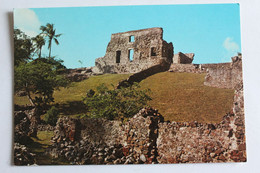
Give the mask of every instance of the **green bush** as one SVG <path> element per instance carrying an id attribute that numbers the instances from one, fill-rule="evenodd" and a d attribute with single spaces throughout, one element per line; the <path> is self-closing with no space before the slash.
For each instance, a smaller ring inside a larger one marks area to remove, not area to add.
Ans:
<path id="1" fill-rule="evenodd" d="M 51 109 L 48 110 L 46 115 L 45 118 L 46 123 L 47 123 L 53 126 L 56 125 L 57 119 L 58 121 L 59 110 L 54 106 L 52 106 Z"/>
<path id="2" fill-rule="evenodd" d="M 151 100 L 150 96 L 148 95 L 150 91 L 149 89 L 141 90 L 139 84 L 135 83 L 134 84 L 128 87 L 118 89 L 114 89 L 110 90 L 103 84 L 99 85 L 96 89 L 96 91 L 92 90 L 92 89 L 87 91 L 86 96 L 83 100 L 87 107 L 88 112 L 88 116 L 93 117 L 104 117 L 111 120 L 114 119 L 123 119 L 128 118 L 134 115 L 142 108 L 147 105 L 147 101 Z"/>

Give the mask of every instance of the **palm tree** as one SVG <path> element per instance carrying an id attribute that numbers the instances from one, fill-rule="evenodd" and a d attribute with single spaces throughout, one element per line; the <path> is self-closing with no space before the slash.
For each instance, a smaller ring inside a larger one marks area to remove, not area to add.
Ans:
<path id="1" fill-rule="evenodd" d="M 36 45 L 36 51 L 38 51 L 38 55 L 40 59 L 41 58 L 41 54 L 42 46 L 46 45 L 45 44 L 45 40 L 42 35 L 38 35 L 32 39 L 35 43 Z"/>
<path id="2" fill-rule="evenodd" d="M 57 38 L 61 36 L 63 34 L 58 34 L 54 33 L 56 32 L 56 29 L 54 29 L 54 24 L 47 23 L 46 26 L 42 26 L 41 25 L 40 30 L 42 30 L 42 34 L 44 34 L 47 38 L 48 36 L 48 42 L 49 56 L 50 59 L 51 55 L 51 47 L 52 41 L 53 39 L 58 46 L 59 44 L 59 43 L 57 39 Z"/>

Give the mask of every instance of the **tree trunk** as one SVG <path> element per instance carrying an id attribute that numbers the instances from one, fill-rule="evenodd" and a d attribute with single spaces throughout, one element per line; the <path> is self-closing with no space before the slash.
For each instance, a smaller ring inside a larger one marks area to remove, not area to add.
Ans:
<path id="1" fill-rule="evenodd" d="M 49 59 L 51 56 L 51 44 L 50 42 L 49 54 Z"/>
<path id="2" fill-rule="evenodd" d="M 32 97 L 31 99 L 30 93 L 31 92 L 27 91 L 27 96 L 29 100 L 31 105 L 34 106 L 35 106 L 35 102 L 34 104 Z"/>
<path id="3" fill-rule="evenodd" d="M 39 58 L 41 58 L 41 51 L 42 47 L 40 47 L 39 54 Z"/>

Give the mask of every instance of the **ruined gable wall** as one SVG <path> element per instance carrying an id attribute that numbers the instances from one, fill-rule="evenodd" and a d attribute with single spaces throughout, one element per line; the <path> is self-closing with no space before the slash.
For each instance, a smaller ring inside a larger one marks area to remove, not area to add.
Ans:
<path id="1" fill-rule="evenodd" d="M 162 28 L 152 28 L 150 29 L 132 31 L 121 33 L 112 34 L 111 39 L 107 47 L 107 50 L 103 60 L 107 62 L 107 64 L 115 64 L 116 60 L 116 51 L 121 51 L 121 54 L 120 63 L 124 64 L 125 63 L 129 63 L 128 52 L 129 48 L 134 50 L 134 57 L 133 61 L 139 62 L 148 57 L 150 57 L 150 52 L 151 47 L 155 47 L 155 51 L 157 55 L 158 56 L 162 56 L 162 32 L 163 32 Z M 134 36 L 134 41 L 132 42 L 128 41 L 130 36 Z"/>
<path id="2" fill-rule="evenodd" d="M 135 73 L 146 69 L 154 65 L 158 65 L 162 60 L 170 64 L 172 61 L 171 56 L 172 58 L 173 50 L 172 43 L 168 43 L 162 39 L 163 35 L 163 31 L 162 28 L 151 28 L 147 29 L 132 31 L 121 33 L 112 34 L 111 39 L 107 47 L 105 56 L 97 59 L 95 65 L 99 68 L 100 72 L 105 73 Z M 129 50 L 132 49 L 134 53 L 133 54 L 133 59 L 134 60 L 130 61 L 129 56 Z M 117 61 L 116 57 L 117 55 L 117 51 L 120 51 L 120 63 L 116 63 Z M 130 43 L 130 36 L 134 36 L 134 41 Z"/>

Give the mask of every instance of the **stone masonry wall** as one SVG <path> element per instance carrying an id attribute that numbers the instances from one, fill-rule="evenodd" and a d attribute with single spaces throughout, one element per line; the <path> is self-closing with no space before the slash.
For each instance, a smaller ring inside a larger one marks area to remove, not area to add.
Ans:
<path id="1" fill-rule="evenodd" d="M 181 52 L 176 53 L 178 54 L 174 54 L 173 59 L 173 63 L 176 64 L 191 64 L 193 60 L 194 56 L 194 53 L 185 53 L 185 54 Z"/>
<path id="2" fill-rule="evenodd" d="M 210 86 L 212 87 L 225 88 L 234 89 L 237 84 L 241 82 L 242 82 L 242 56 L 240 55 L 238 56 L 232 57 L 232 61 L 231 63 L 227 63 L 207 64 L 178 64 L 174 63 L 170 65 L 170 67 L 168 71 L 173 72 L 179 72 L 184 73 L 182 72 L 191 73 L 207 73 L 207 74 L 205 78 L 204 85 Z"/>
<path id="3" fill-rule="evenodd" d="M 199 64 L 171 64 L 171 65 L 168 71 L 171 72 L 177 72 L 184 73 L 182 72 L 191 73 L 199 73 L 206 72 L 201 69 Z"/>
<path id="4" fill-rule="evenodd" d="M 163 32 L 162 28 L 150 28 L 141 30 L 131 31 L 120 33 L 112 34 L 111 39 L 107 47 L 106 53 L 104 57 L 98 58 L 96 60 L 95 65 L 101 73 L 134 73 L 139 72 L 148 68 L 154 65 L 158 65 L 161 61 L 163 59 L 170 64 L 172 61 L 173 51 L 173 47 L 172 43 L 168 43 L 163 40 Z M 133 52 L 133 59 L 130 58 L 130 50 L 134 51 Z"/>
<path id="5" fill-rule="evenodd" d="M 118 84 L 116 88 L 125 87 L 126 87 L 133 84 L 135 82 L 140 82 L 146 78 L 154 74 L 161 72 L 167 71 L 169 68 L 169 64 L 167 62 L 163 61 L 157 65 L 155 65 L 144 70 L 133 74 L 128 78 L 127 79 L 120 82 Z"/>
<path id="6" fill-rule="evenodd" d="M 243 92 L 243 88 L 241 83 L 235 91 L 233 112 L 228 113 L 219 124 L 203 124 L 195 122 L 185 123 L 170 122 L 159 123 L 159 134 L 157 142 L 158 152 L 159 153 L 158 160 L 159 163 L 179 163 L 218 162 L 242 162 L 246 161 L 246 154 L 244 121 Z"/>
<path id="7" fill-rule="evenodd" d="M 142 163 L 157 163 L 157 158 L 156 160 L 157 152 L 156 143 L 158 135 L 158 123 L 163 121 L 163 117 L 159 114 L 157 110 L 147 108 L 141 110 L 135 116 L 125 123 L 118 121 L 111 121 L 104 119 L 89 119 L 81 120 L 80 124 L 78 120 L 65 117 L 59 119 L 56 127 L 55 134 L 52 140 L 53 142 L 53 147 L 50 153 L 55 157 L 63 156 L 74 164 L 119 164 Z"/>
<path id="8" fill-rule="evenodd" d="M 211 64 L 206 64 L 202 65 L 201 64 L 202 68 L 207 69 L 207 75 L 205 78 L 205 80 L 204 85 L 221 88 L 233 88 L 237 85 L 236 84 L 242 81 L 242 56 L 234 56 L 236 57 L 232 57 L 232 63 Z"/>

